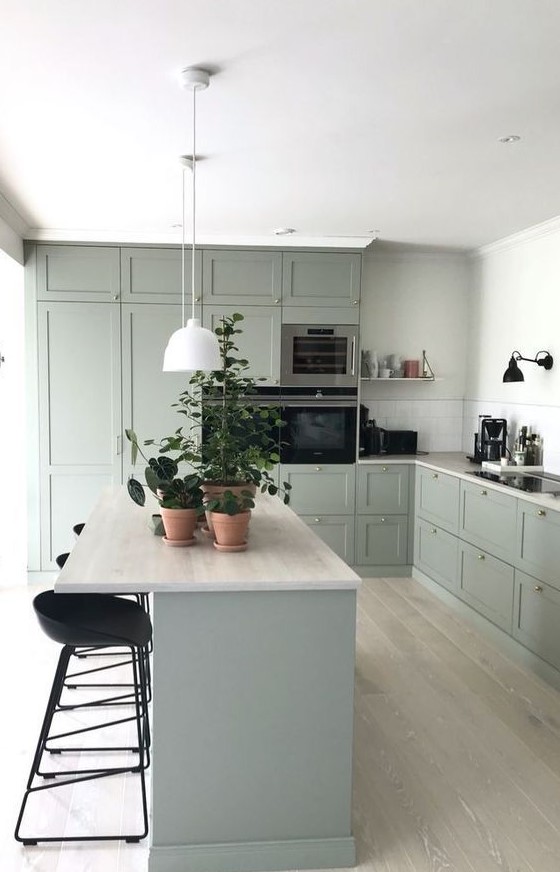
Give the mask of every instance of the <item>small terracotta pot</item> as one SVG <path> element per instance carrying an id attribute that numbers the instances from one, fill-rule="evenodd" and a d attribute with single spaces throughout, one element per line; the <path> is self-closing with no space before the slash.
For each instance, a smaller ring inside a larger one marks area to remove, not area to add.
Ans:
<path id="1" fill-rule="evenodd" d="M 209 512 L 212 522 L 216 541 L 219 545 L 228 546 L 240 546 L 246 544 L 248 527 L 250 518 L 250 510 L 233 515 L 228 515 L 224 513 L 214 512 Z"/>
<path id="2" fill-rule="evenodd" d="M 165 531 L 166 539 L 171 542 L 181 542 L 186 545 L 194 543 L 194 532 L 197 520 L 197 515 L 194 509 L 187 509 L 167 508 L 161 507 L 160 511 Z"/>
<path id="3" fill-rule="evenodd" d="M 201 489 L 204 495 L 203 499 L 205 504 L 210 499 L 221 495 L 227 490 L 231 491 L 234 495 L 240 495 L 245 491 L 249 491 L 254 498 L 256 491 L 256 485 L 252 482 L 247 482 L 229 485 L 224 484 L 217 482 L 209 481 L 201 483 Z M 214 513 L 206 511 L 206 521 L 209 532 L 214 534 L 212 516 Z"/>

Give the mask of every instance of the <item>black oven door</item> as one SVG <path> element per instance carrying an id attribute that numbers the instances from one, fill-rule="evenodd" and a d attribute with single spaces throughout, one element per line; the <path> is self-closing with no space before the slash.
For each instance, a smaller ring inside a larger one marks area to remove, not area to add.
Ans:
<path id="1" fill-rule="evenodd" d="M 356 431 L 357 411 L 356 402 L 348 401 L 302 399 L 282 402 L 281 413 L 285 425 L 281 431 L 281 462 L 303 464 L 320 462 L 327 463 L 354 463 L 356 455 Z"/>

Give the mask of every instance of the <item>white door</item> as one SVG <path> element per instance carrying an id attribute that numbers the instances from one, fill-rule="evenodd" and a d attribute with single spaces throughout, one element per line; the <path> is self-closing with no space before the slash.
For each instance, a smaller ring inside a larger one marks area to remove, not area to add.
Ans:
<path id="1" fill-rule="evenodd" d="M 26 583 L 27 556 L 26 453 L 24 362 L 24 290 L 23 267 L 0 250 L 0 461 L 2 472 L 2 496 L 0 500 L 0 587 L 9 587 Z"/>

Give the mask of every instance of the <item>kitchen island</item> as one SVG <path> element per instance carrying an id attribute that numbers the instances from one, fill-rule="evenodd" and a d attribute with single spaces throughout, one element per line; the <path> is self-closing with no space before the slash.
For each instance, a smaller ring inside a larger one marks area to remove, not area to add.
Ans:
<path id="1" fill-rule="evenodd" d="M 277 498 L 259 495 L 251 523 L 249 550 L 233 554 L 218 553 L 200 534 L 196 547 L 169 548 L 147 528 L 151 510 L 133 505 L 124 488 L 106 492 L 95 509 L 54 587 L 58 592 L 153 593 L 154 661 L 152 814 L 149 872 L 200 872 L 344 867 L 355 865 L 355 849 L 350 823 L 356 591 L 361 579 Z"/>

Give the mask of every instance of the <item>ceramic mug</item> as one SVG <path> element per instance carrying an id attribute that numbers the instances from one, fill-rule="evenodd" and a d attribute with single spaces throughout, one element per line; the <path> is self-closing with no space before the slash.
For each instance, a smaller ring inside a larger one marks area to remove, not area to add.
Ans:
<path id="1" fill-rule="evenodd" d="M 420 364 L 419 360 L 404 360 L 404 378 L 418 378 L 420 373 Z"/>
<path id="2" fill-rule="evenodd" d="M 385 379 L 390 378 L 393 374 L 393 370 L 389 368 L 383 368 L 379 370 L 379 377 Z"/>

